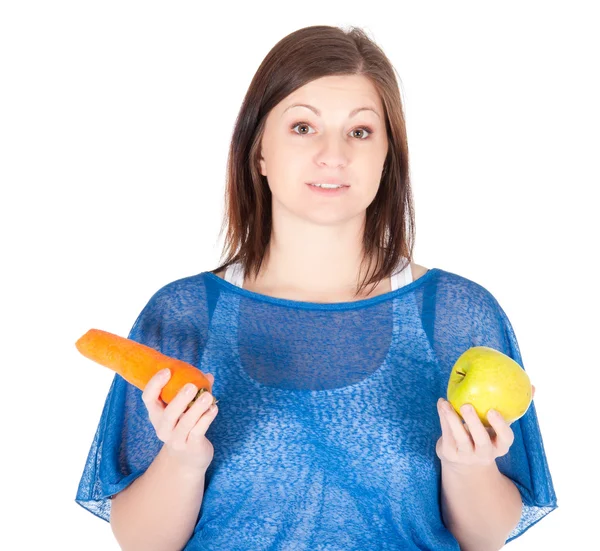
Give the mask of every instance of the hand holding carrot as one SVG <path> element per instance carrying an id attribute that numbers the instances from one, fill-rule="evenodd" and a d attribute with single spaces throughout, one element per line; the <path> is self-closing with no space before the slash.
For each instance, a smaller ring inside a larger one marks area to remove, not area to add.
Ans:
<path id="1" fill-rule="evenodd" d="M 167 452 L 181 461 L 182 466 L 198 471 L 206 470 L 212 461 L 214 450 L 210 441 L 205 437 L 205 433 L 217 414 L 216 399 L 211 395 L 215 376 L 204 373 L 189 363 L 163 354 L 154 348 L 103 330 L 91 329 L 76 341 L 76 348 L 86 357 L 114 371 L 131 384 L 142 390 L 142 399 L 148 411 L 150 420 L 158 437 L 165 444 Z"/>
<path id="2" fill-rule="evenodd" d="M 143 390 L 142 399 L 148 411 L 150 420 L 156 432 L 158 438 L 163 442 L 169 454 L 178 459 L 184 468 L 201 471 L 206 471 L 214 456 L 214 449 L 212 444 L 205 436 L 206 432 L 217 414 L 219 408 L 215 405 L 210 407 L 214 397 L 209 392 L 205 392 L 190 406 L 191 401 L 199 389 L 192 384 L 190 392 L 187 385 L 183 387 L 169 403 L 165 406 L 160 397 L 163 388 L 171 377 L 170 369 L 160 371 L 153 376 Z M 205 374 L 210 380 L 211 388 L 214 381 L 212 374 Z"/>

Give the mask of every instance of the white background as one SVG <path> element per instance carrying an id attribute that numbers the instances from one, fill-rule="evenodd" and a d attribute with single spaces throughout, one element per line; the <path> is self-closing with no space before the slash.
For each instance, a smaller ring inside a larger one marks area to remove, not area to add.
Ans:
<path id="1" fill-rule="evenodd" d="M 307 2 L 288 4 L 256 2 L 207 6 L 199 2 L 3 2 L 0 11 L 0 153 L 2 268 L 2 500 L 10 515 L 3 517 L 3 541 L 12 541 L 10 549 L 118 550 L 109 525 L 74 503 L 76 490 L 113 374 L 79 355 L 73 343 L 92 326 L 126 336 L 141 309 L 156 290 L 171 281 L 217 267 L 222 243 L 217 237 L 222 217 L 226 155 L 235 117 L 254 72 L 275 42 L 301 27 L 319 24 L 362 27 L 383 48 L 400 75 L 406 114 L 417 222 L 415 262 L 465 276 L 487 288 L 504 308 L 517 334 L 525 367 L 537 389 L 535 401 L 560 508 L 506 547 L 512 550 L 589 549 L 597 533 L 598 494 L 597 421 L 599 303 L 597 282 L 599 153 L 598 29 L 591 2 Z"/>

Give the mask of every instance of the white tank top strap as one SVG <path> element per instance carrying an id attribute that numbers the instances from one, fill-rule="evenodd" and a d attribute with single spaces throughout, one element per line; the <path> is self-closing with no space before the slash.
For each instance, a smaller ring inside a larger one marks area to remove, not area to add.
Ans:
<path id="1" fill-rule="evenodd" d="M 413 281 L 410 262 L 405 268 L 394 272 L 391 277 L 391 290 L 394 291 L 399 288 L 409 284 Z M 237 262 L 229 265 L 226 269 L 224 276 L 225 280 L 239 287 L 243 287 L 244 277 L 241 262 Z M 405 262 L 405 258 L 402 256 L 398 266 Z"/>
<path id="2" fill-rule="evenodd" d="M 413 282 L 410 262 L 404 269 L 400 270 L 400 266 L 407 260 L 403 257 L 401 257 L 398 266 L 398 271 L 393 272 L 391 276 L 391 291 L 395 291 L 399 288 L 409 284 Z"/>
<path id="3" fill-rule="evenodd" d="M 243 287 L 244 276 L 241 263 L 237 262 L 227 266 L 224 276 L 225 280 L 241 288 Z"/>

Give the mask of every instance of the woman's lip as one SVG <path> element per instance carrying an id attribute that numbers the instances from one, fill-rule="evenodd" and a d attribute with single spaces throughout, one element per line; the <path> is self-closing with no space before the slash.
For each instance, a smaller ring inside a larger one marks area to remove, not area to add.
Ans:
<path id="1" fill-rule="evenodd" d="M 307 182 L 308 185 L 313 185 L 319 183 L 319 184 L 323 184 L 340 185 L 344 187 L 349 187 L 351 186 L 340 182 L 332 182 L 324 181 L 322 182 Z"/>

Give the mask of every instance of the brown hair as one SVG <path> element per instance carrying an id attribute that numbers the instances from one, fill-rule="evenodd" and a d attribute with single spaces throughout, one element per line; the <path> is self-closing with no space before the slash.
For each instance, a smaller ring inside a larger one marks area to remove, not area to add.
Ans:
<path id="1" fill-rule="evenodd" d="M 295 31 L 278 42 L 267 55 L 258 69 L 249 87 L 236 120 L 228 155 L 224 218 L 219 237 L 227 229 L 223 256 L 225 261 L 213 273 L 239 261 L 245 274 L 253 273 L 257 278 L 270 240 L 272 228 L 271 210 L 272 195 L 266 178 L 259 171 L 260 146 L 267 116 L 273 107 L 298 88 L 313 80 L 330 75 L 362 75 L 369 78 L 378 91 L 384 108 L 389 146 L 379 188 L 375 198 L 367 208 L 363 244 L 363 261 L 371 267 L 372 259 L 376 257 L 375 269 L 370 279 L 365 278 L 357 289 L 357 297 L 368 284 L 376 284 L 391 275 L 403 256 L 409 261 L 402 268 L 412 261 L 415 223 L 412 193 L 410 185 L 406 129 L 402 103 L 394 68 L 381 49 L 360 28 L 352 27 L 347 31 L 333 26 L 310 26 Z"/>

